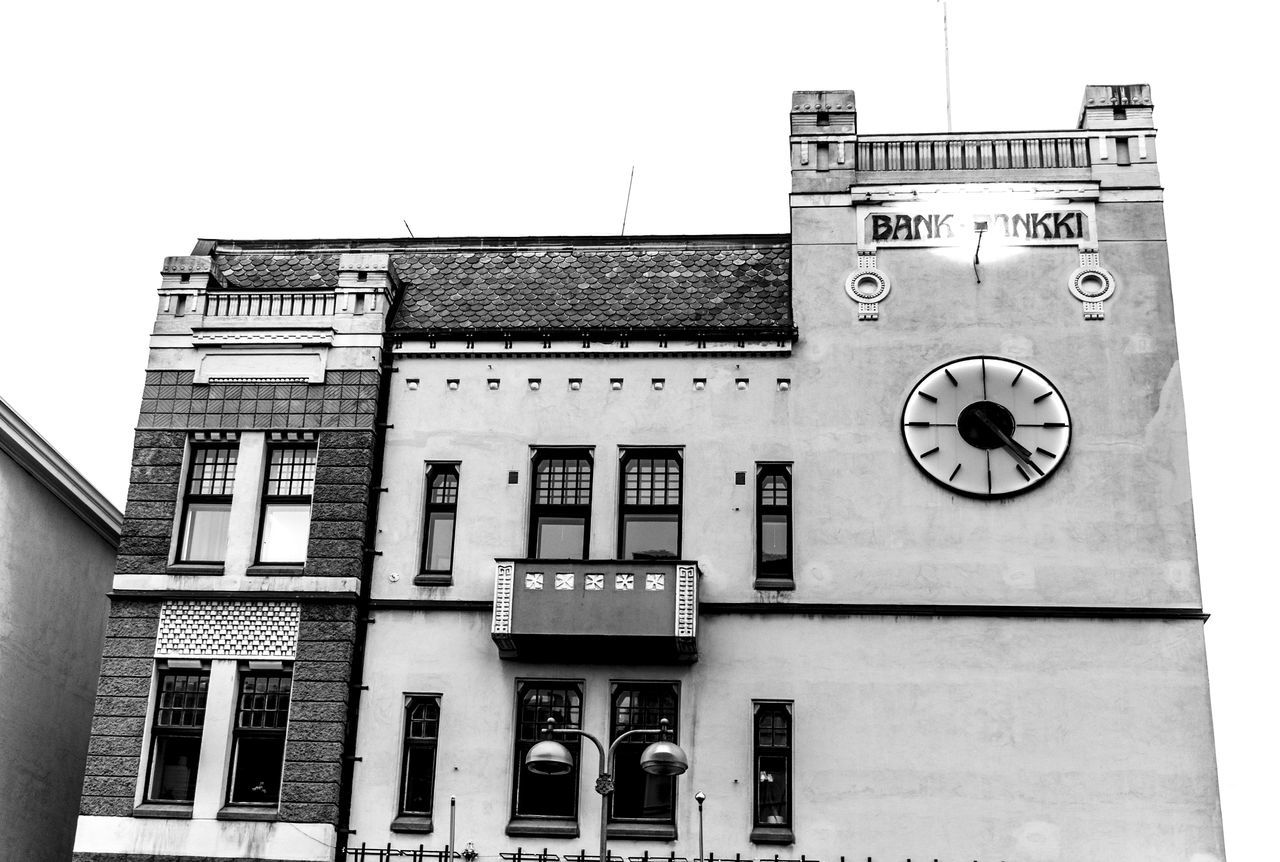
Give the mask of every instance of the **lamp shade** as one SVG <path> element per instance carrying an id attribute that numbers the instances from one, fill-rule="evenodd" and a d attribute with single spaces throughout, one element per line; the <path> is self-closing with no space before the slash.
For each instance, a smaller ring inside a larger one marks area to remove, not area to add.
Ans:
<path id="1" fill-rule="evenodd" d="M 573 770 L 573 760 L 571 754 L 565 746 L 553 740 L 545 740 L 537 743 L 530 748 L 525 758 L 525 766 L 532 772 L 543 775 L 563 775 Z"/>
<path id="2" fill-rule="evenodd" d="M 664 741 L 657 741 L 645 748 L 640 757 L 640 764 L 642 769 L 649 774 L 672 776 L 682 774 L 688 770 L 688 758 L 684 751 L 674 742 Z"/>

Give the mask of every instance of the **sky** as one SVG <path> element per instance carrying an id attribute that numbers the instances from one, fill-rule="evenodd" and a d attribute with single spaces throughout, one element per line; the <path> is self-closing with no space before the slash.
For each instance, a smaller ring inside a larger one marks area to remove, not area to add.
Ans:
<path id="1" fill-rule="evenodd" d="M 0 148 L 0 253 L 0 395 L 122 509 L 161 263 L 164 256 L 188 253 L 197 238 L 390 237 L 448 235 L 614 234 L 620 230 L 630 171 L 635 168 L 626 233 L 785 232 L 788 228 L 787 112 L 792 89 L 854 89 L 863 133 L 935 132 L 947 129 L 942 4 L 936 0 L 752 3 L 241 3 L 15 3 L 0 26 Z M 1185 395 L 1216 732 L 1228 855 L 1235 860 L 1276 858 L 1270 823 L 1279 807 L 1280 748 L 1273 707 L 1278 642 L 1271 616 L 1280 599 L 1273 545 L 1277 459 L 1269 435 L 1280 415 L 1264 384 L 1274 367 L 1280 304 L 1260 260 L 1275 240 L 1276 173 L 1266 154 L 1277 139 L 1266 93 L 1277 13 L 1264 4 L 954 0 L 948 3 L 952 120 L 956 131 L 1074 128 L 1085 84 L 1146 82 L 1153 88 Z"/>

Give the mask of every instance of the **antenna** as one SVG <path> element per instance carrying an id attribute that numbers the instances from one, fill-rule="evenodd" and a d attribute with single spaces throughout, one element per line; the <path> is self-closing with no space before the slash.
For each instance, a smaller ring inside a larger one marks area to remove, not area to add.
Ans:
<path id="1" fill-rule="evenodd" d="M 949 48 L 949 42 L 946 0 L 941 0 L 944 41 L 944 58 L 946 105 L 947 129 L 948 134 L 952 131 L 951 94 Z"/>
<path id="2" fill-rule="evenodd" d="M 415 237 L 410 227 L 405 219 L 402 219 L 402 221 L 411 238 L 415 238 Z"/>
<path id="3" fill-rule="evenodd" d="M 633 165 L 631 169 L 627 192 L 621 231 L 620 236 L 624 236 L 627 216 L 629 209 L 629 203 L 634 175 L 635 166 Z"/>

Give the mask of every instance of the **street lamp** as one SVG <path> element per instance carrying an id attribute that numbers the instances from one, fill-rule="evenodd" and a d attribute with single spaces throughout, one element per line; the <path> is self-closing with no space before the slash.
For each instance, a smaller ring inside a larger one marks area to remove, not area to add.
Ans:
<path id="1" fill-rule="evenodd" d="M 614 789 L 614 758 L 618 744 L 628 737 L 639 734 L 660 733 L 660 739 L 645 747 L 640 757 L 640 766 L 646 773 L 663 776 L 676 776 L 688 770 L 688 757 L 676 743 L 669 741 L 669 721 L 661 718 L 658 729 L 634 729 L 620 734 L 606 749 L 598 739 L 590 733 L 574 728 L 556 729 L 554 719 L 549 718 L 546 727 L 547 738 L 531 747 L 524 760 L 526 768 L 537 774 L 552 776 L 566 774 L 573 769 L 572 755 L 564 745 L 551 738 L 556 733 L 577 735 L 589 739 L 597 748 L 601 770 L 594 787 L 601 798 L 600 821 L 600 862 L 609 862 L 607 834 L 608 800 Z"/>

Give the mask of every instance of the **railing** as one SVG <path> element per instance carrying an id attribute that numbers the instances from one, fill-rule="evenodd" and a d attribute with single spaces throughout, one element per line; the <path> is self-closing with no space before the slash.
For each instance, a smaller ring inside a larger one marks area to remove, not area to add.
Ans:
<path id="1" fill-rule="evenodd" d="M 207 297 L 205 316 L 317 316 L 332 315 L 336 307 L 336 297 L 334 293 L 305 292 L 287 293 L 236 292 L 232 293 L 210 293 Z"/>
<path id="2" fill-rule="evenodd" d="M 450 854 L 447 843 L 443 849 L 427 849 L 423 843 L 414 848 L 395 848 L 391 845 L 370 848 L 363 843 L 357 847 L 348 845 L 343 858 L 357 862 L 447 862 L 451 855 L 454 862 L 493 862 L 495 854 L 480 854 L 464 850 Z M 521 846 L 512 852 L 498 852 L 495 857 L 503 862 L 599 862 L 600 854 L 589 854 L 585 852 L 558 854 L 550 852 L 545 848 L 540 851 L 525 851 Z M 771 856 L 747 857 L 737 853 L 730 855 L 709 852 L 704 862 L 821 862 L 801 854 L 798 858 L 788 858 L 775 854 Z M 662 854 L 646 852 L 638 856 L 621 856 L 610 852 L 608 862 L 690 862 L 688 857 L 678 856 L 673 852 Z M 846 862 L 842 855 L 840 862 Z"/>
<path id="3" fill-rule="evenodd" d="M 1090 159 L 1087 135 L 1062 134 L 1029 137 L 907 136 L 879 140 L 862 138 L 856 142 L 856 169 L 860 171 L 936 171 L 1089 168 Z"/>

